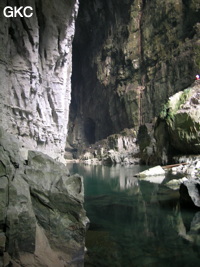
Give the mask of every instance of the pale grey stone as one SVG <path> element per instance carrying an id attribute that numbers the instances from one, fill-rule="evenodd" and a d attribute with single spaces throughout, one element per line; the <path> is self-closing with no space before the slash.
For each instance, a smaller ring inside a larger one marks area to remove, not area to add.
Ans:
<path id="1" fill-rule="evenodd" d="M 141 178 L 144 178 L 150 176 L 156 176 L 165 175 L 165 173 L 164 169 L 160 166 L 154 166 L 156 167 L 149 168 L 149 169 L 139 173 L 135 176 L 137 176 Z"/>

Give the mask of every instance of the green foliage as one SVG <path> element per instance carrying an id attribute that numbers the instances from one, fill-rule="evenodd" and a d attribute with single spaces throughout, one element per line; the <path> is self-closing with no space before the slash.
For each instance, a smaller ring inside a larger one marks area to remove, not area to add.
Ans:
<path id="1" fill-rule="evenodd" d="M 161 119 L 165 119 L 168 124 L 169 122 L 169 124 L 173 121 L 174 117 L 177 112 L 181 107 L 181 105 L 182 105 L 186 102 L 190 95 L 190 88 L 188 88 L 184 90 L 180 96 L 180 97 L 177 102 L 176 102 L 174 107 L 172 108 L 169 101 L 165 104 L 164 104 L 160 113 L 160 117 Z"/>
<path id="2" fill-rule="evenodd" d="M 161 119 L 165 119 L 167 116 L 169 107 L 169 103 L 165 104 L 163 104 L 160 114 L 160 117 Z"/>
<path id="3" fill-rule="evenodd" d="M 184 90 L 179 99 L 179 101 L 178 101 L 174 110 L 174 113 L 178 112 L 177 111 L 181 106 L 183 104 L 186 102 L 190 95 L 190 90 L 191 92 L 190 88 L 188 88 Z"/>
<path id="4" fill-rule="evenodd" d="M 170 124 L 173 120 L 175 114 L 173 110 L 171 109 L 173 108 L 170 108 L 169 102 L 166 104 L 164 104 L 160 113 L 160 117 L 161 119 L 165 119 L 168 124 Z"/>

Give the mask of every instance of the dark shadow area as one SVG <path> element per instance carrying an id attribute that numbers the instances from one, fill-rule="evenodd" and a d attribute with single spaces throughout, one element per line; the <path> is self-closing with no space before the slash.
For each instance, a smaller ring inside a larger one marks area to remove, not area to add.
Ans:
<path id="1" fill-rule="evenodd" d="M 90 118 L 87 118 L 84 123 L 84 130 L 85 136 L 89 144 L 91 144 L 95 143 L 95 130 L 96 126 L 94 121 Z"/>

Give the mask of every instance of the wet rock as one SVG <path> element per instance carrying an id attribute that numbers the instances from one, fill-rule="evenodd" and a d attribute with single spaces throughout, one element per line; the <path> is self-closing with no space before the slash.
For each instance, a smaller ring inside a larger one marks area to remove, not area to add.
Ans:
<path id="1" fill-rule="evenodd" d="M 145 181 L 152 182 L 150 183 L 160 184 L 164 181 L 165 177 L 165 175 L 152 175 L 154 176 L 150 175 L 152 176 L 147 176 L 145 177 Z M 142 178 L 141 176 L 140 178 Z"/>
<path id="2" fill-rule="evenodd" d="M 165 176 L 165 172 L 161 166 L 156 166 L 154 167 L 144 171 L 137 174 L 136 175 L 137 177 L 144 178 L 150 176 L 161 176 L 161 175 Z"/>
<path id="3" fill-rule="evenodd" d="M 173 179 L 166 183 L 165 185 L 170 188 L 174 190 L 178 190 L 179 189 L 181 184 L 189 180 L 185 177 L 184 177 L 180 179 Z"/>
<path id="4" fill-rule="evenodd" d="M 185 181 L 181 184 L 179 192 L 180 192 L 180 201 L 183 207 L 196 207 L 200 208 L 200 181 L 196 181 L 192 180 L 190 181 Z"/>
<path id="5" fill-rule="evenodd" d="M 106 165 L 114 165 L 120 163 L 121 163 L 121 159 L 120 154 L 119 152 L 113 150 L 109 150 L 107 153 L 107 155 L 104 155 L 103 159 L 103 163 Z"/>
<path id="6" fill-rule="evenodd" d="M 195 179 L 199 177 L 200 175 L 200 161 L 198 158 L 197 160 L 191 161 L 188 164 L 184 165 L 180 164 L 182 165 L 175 167 L 172 168 L 172 173 L 175 174 L 181 174 L 185 175 L 191 179 Z"/>

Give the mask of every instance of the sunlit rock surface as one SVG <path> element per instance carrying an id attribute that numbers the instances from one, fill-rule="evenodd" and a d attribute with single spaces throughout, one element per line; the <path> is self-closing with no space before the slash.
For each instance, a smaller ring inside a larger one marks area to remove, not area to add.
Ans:
<path id="1" fill-rule="evenodd" d="M 167 111 L 165 117 L 167 124 L 169 133 L 170 141 L 172 147 L 183 154 L 200 154 L 200 82 L 194 85 L 194 86 L 183 91 L 178 93 L 171 97 L 167 105 Z"/>
<path id="2" fill-rule="evenodd" d="M 7 1 L 0 1 L 0 22 L 1 26 L 0 33 L 0 96 L 0 124 L 9 132 L 18 136 L 24 143 L 26 148 L 35 149 L 45 152 L 52 156 L 61 158 L 63 154 L 66 139 L 68 118 L 71 89 L 71 73 L 72 43 L 75 27 L 74 22 L 78 9 L 78 0 L 72 0 L 67 1 L 63 0 L 55 1 L 56 0 L 44 1 L 35 0 L 31 1 L 18 1 L 21 5 L 26 4 L 32 6 L 34 10 L 32 18 L 4 18 L 2 10 L 8 4 Z"/>
<path id="3" fill-rule="evenodd" d="M 160 166 L 156 166 L 151 168 L 150 168 L 144 171 L 137 174 L 136 176 L 140 178 L 145 178 L 150 176 L 154 177 L 152 176 L 164 176 L 163 178 L 163 180 L 165 176 L 165 172 L 164 169 Z"/>
<path id="4" fill-rule="evenodd" d="M 189 87 L 184 90 L 172 95 L 163 107 L 159 117 L 158 117 L 157 121 L 150 125 L 147 124 L 139 128 L 138 140 L 140 148 L 142 161 L 151 164 L 155 162 L 166 165 L 168 161 L 187 162 L 195 161 L 200 153 L 200 82 L 198 79 Z"/>
<path id="5" fill-rule="evenodd" d="M 6 133 L 1 129 L 0 132 L 0 220 L 0 262 L 1 266 L 8 266 L 9 264 L 15 266 L 83 266 L 84 247 L 86 226 L 88 222 L 83 205 L 83 197 L 84 191 L 82 178 L 78 175 L 70 176 L 68 170 L 65 165 L 56 161 L 40 152 L 34 151 L 29 151 L 27 161 L 23 159 L 20 152 L 21 143 L 10 135 Z"/>

